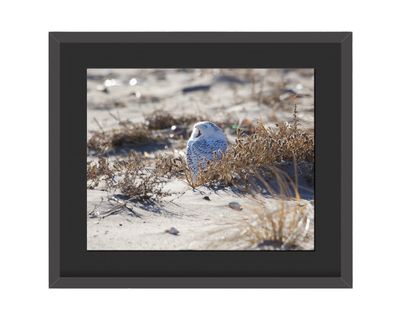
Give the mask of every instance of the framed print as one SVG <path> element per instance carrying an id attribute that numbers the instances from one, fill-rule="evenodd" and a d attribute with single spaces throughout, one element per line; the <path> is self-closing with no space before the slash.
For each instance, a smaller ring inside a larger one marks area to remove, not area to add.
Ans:
<path id="1" fill-rule="evenodd" d="M 348 32 L 318 33 L 73 33 L 53 32 L 49 34 L 50 58 L 50 263 L 49 286 L 54 288 L 73 287 L 330 287 L 352 288 L 352 181 L 351 177 L 352 69 L 352 34 Z"/>

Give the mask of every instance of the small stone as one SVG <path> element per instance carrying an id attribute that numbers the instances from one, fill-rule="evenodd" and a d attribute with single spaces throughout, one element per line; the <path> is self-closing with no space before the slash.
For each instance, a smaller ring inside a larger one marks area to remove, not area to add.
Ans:
<path id="1" fill-rule="evenodd" d="M 205 200 L 210 201 L 212 200 L 208 197 L 210 196 L 204 196 L 203 199 Z"/>
<path id="2" fill-rule="evenodd" d="M 106 94 L 110 93 L 109 92 L 108 88 L 107 87 L 102 85 L 98 85 L 96 88 L 97 90 Z"/>
<path id="3" fill-rule="evenodd" d="M 175 227 L 171 227 L 170 229 L 165 230 L 165 232 L 170 234 L 173 235 L 179 235 L 180 232 Z"/>
<path id="4" fill-rule="evenodd" d="M 237 202 L 231 202 L 228 204 L 230 208 L 234 210 L 241 211 L 243 209 L 239 203 Z"/>

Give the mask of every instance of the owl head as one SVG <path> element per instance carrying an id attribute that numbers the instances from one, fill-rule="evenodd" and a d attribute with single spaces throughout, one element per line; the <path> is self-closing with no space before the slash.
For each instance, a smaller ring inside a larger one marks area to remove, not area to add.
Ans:
<path id="1" fill-rule="evenodd" d="M 222 139 L 226 139 L 224 134 L 221 128 L 220 128 L 215 124 L 211 122 L 207 121 L 202 121 L 204 122 L 199 122 L 194 125 L 192 133 L 190 139 L 212 138 L 215 139 L 221 138 Z"/>

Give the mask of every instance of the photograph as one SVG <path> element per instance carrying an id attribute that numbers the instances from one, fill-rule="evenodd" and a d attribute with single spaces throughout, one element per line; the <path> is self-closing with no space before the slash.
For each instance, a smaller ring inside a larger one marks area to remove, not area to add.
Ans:
<path id="1" fill-rule="evenodd" d="M 314 119 L 314 69 L 122 69 L 87 69 L 87 250 L 162 251 L 178 250 L 257 251 L 314 251 L 314 171 L 315 164 Z"/>

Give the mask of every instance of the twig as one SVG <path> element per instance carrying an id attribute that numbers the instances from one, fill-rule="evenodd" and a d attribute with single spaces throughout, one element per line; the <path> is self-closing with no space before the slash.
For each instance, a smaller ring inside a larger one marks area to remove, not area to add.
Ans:
<path id="1" fill-rule="evenodd" d="M 108 111 L 109 115 L 119 123 L 121 122 L 121 120 L 119 116 L 115 116 L 111 111 Z"/>
<path id="2" fill-rule="evenodd" d="M 126 205 L 132 200 L 136 198 L 134 197 L 132 197 L 126 200 L 122 203 L 115 199 L 110 199 L 107 201 L 113 200 L 117 202 L 119 204 L 108 210 L 96 216 L 98 217 L 102 219 L 103 219 L 111 215 L 117 214 L 118 213 L 124 209 L 124 208 L 131 212 L 135 217 L 142 218 L 142 216 L 138 213 L 136 212 L 131 208 Z"/>
<path id="3" fill-rule="evenodd" d="M 93 117 L 95 118 L 93 118 L 99 128 L 102 134 L 103 133 L 104 135 L 104 130 L 102 126 L 98 120 L 96 119 L 98 118 Z"/>

